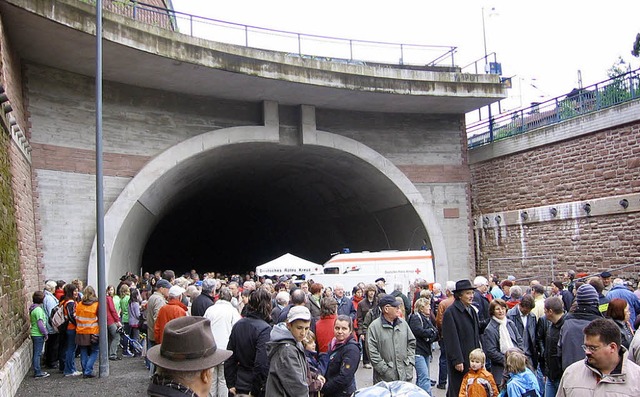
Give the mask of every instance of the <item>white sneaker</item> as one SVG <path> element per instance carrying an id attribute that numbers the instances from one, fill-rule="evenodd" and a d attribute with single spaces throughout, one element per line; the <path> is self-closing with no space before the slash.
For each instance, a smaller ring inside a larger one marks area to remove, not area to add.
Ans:
<path id="1" fill-rule="evenodd" d="M 82 372 L 78 371 L 76 371 L 70 374 L 66 374 L 63 376 L 68 377 L 74 377 L 82 375 Z"/>
<path id="2" fill-rule="evenodd" d="M 363 367 L 367 369 L 371 369 L 372 367 L 372 365 L 370 364 L 364 364 L 364 365 Z"/>

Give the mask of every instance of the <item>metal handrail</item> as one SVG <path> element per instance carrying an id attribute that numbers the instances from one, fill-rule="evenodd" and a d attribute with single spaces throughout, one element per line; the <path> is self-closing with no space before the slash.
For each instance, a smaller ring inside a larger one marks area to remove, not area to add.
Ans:
<path id="1" fill-rule="evenodd" d="M 497 115 L 487 120 L 482 120 L 471 124 L 467 127 L 468 147 L 473 148 L 492 143 L 492 142 L 528 132 L 535 129 L 554 124 L 635 99 L 640 98 L 640 68 L 581 89 L 574 89 L 570 93 L 518 110 Z"/>
<path id="2" fill-rule="evenodd" d="M 486 68 L 491 62 L 491 57 L 494 63 L 498 62 L 497 61 L 497 54 L 494 52 L 492 52 L 478 59 L 473 61 L 466 65 L 462 66 L 461 71 L 464 72 L 472 66 L 475 74 L 479 74 L 478 67 L 479 62 L 483 67 L 484 71 L 483 69 L 480 73 L 489 73 L 489 70 L 486 70 Z M 480 63 L 482 60 L 484 63 Z"/>
<path id="3" fill-rule="evenodd" d="M 309 34 L 265 28 L 198 16 L 137 1 L 105 0 L 104 7 L 109 10 L 142 22 L 147 23 L 191 36 L 224 43 L 283 52 L 293 56 L 340 62 L 362 64 L 367 63 L 433 67 L 450 58 L 450 66 L 454 66 L 454 55 L 457 50 L 456 46 L 427 45 L 359 40 Z M 82 0 L 94 4 L 96 0 Z"/>

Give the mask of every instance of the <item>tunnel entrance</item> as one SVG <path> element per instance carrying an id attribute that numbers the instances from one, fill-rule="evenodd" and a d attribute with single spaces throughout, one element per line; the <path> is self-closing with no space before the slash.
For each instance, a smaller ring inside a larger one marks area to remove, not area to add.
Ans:
<path id="1" fill-rule="evenodd" d="M 349 153 L 332 148 L 317 146 L 290 146 L 271 143 L 244 143 L 216 148 L 200 155 L 181 171 L 181 188 L 164 207 L 144 247 L 141 266 L 144 271 L 172 269 L 179 274 L 195 268 L 198 272 L 245 273 L 263 263 L 288 252 L 316 263 L 325 263 L 331 254 L 347 247 L 353 251 L 395 249 L 417 249 L 430 243 L 423 223 L 404 193 L 385 175 L 369 163 Z"/>
<path id="2" fill-rule="evenodd" d="M 242 126 L 208 132 L 174 145 L 154 158 L 137 173 L 110 206 L 105 216 L 104 250 L 105 278 L 117 281 L 124 273 L 172 269 L 179 273 L 194 269 L 200 272 L 242 273 L 288 252 L 316 263 L 324 263 L 333 253 L 347 247 L 353 251 L 395 249 L 399 250 L 416 249 L 426 246 L 432 249 L 437 277 L 448 278 L 448 265 L 444 239 L 436 214 L 407 176 L 381 154 L 350 138 L 315 130 L 305 136 L 304 144 L 282 145 L 278 127 L 271 124 L 263 126 Z M 95 238 L 87 266 L 88 284 L 96 284 L 98 277 L 98 257 L 97 240 Z"/>

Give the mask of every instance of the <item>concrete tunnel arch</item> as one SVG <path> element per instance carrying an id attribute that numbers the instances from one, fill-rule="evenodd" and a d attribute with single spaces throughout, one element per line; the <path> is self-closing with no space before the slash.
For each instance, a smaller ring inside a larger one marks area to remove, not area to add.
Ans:
<path id="1" fill-rule="evenodd" d="M 244 170 L 251 174 L 268 167 L 270 162 L 282 162 L 284 158 L 290 158 L 291 163 L 285 162 L 281 168 L 302 167 L 297 172 L 303 175 L 318 167 L 317 161 L 337 161 L 336 167 L 361 170 L 350 176 L 350 183 L 358 185 L 364 192 L 361 199 L 374 189 L 383 189 L 384 193 L 367 205 L 376 206 L 394 205 L 394 200 L 402 200 L 405 215 L 408 207 L 416 216 L 416 226 L 404 231 L 403 239 L 415 244 L 413 247 L 399 247 L 367 245 L 349 247 L 355 250 L 401 249 L 416 248 L 420 239 L 414 240 L 415 231 L 423 227 L 427 235 L 434 257 L 437 281 L 447 280 L 449 274 L 446 251 L 442 231 L 434 212 L 414 185 L 396 166 L 379 153 L 353 139 L 323 131 L 314 130 L 304 132 L 303 145 L 281 145 L 278 127 L 271 125 L 234 127 L 208 132 L 174 145 L 153 159 L 130 181 L 105 214 L 104 246 L 106 279 L 108 283 L 114 282 L 127 271 L 139 272 L 141 265 L 143 252 L 149 238 L 160 221 L 179 203 L 183 203 L 198 194 L 199 190 L 213 180 L 206 175 L 228 172 L 244 160 L 252 165 Z M 89 285 L 97 285 L 97 260 L 96 239 L 94 239 L 87 271 Z M 388 246 L 390 240 L 379 220 L 375 219 L 379 226 Z M 341 206 L 348 208 L 354 204 L 350 202 Z M 325 174 L 330 175 L 336 168 L 331 168 Z M 383 201 L 392 196 L 390 204 Z M 397 207 L 390 207 L 390 211 L 398 211 Z M 331 245 L 339 250 L 341 245 Z M 386 225 L 390 230 L 394 225 Z"/>

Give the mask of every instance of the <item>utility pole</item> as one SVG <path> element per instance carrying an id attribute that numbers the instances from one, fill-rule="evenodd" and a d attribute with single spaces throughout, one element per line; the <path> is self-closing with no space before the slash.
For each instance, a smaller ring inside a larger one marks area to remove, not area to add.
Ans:
<path id="1" fill-rule="evenodd" d="M 95 92 L 96 98 L 96 223 L 97 229 L 96 237 L 98 287 L 97 292 L 99 299 L 98 314 L 99 330 L 99 377 L 109 377 L 108 346 L 107 313 L 106 294 L 106 280 L 104 246 L 104 215 L 103 186 L 103 157 L 102 134 L 102 20 L 102 0 L 96 0 L 96 73 L 95 82 L 96 88 Z"/>

